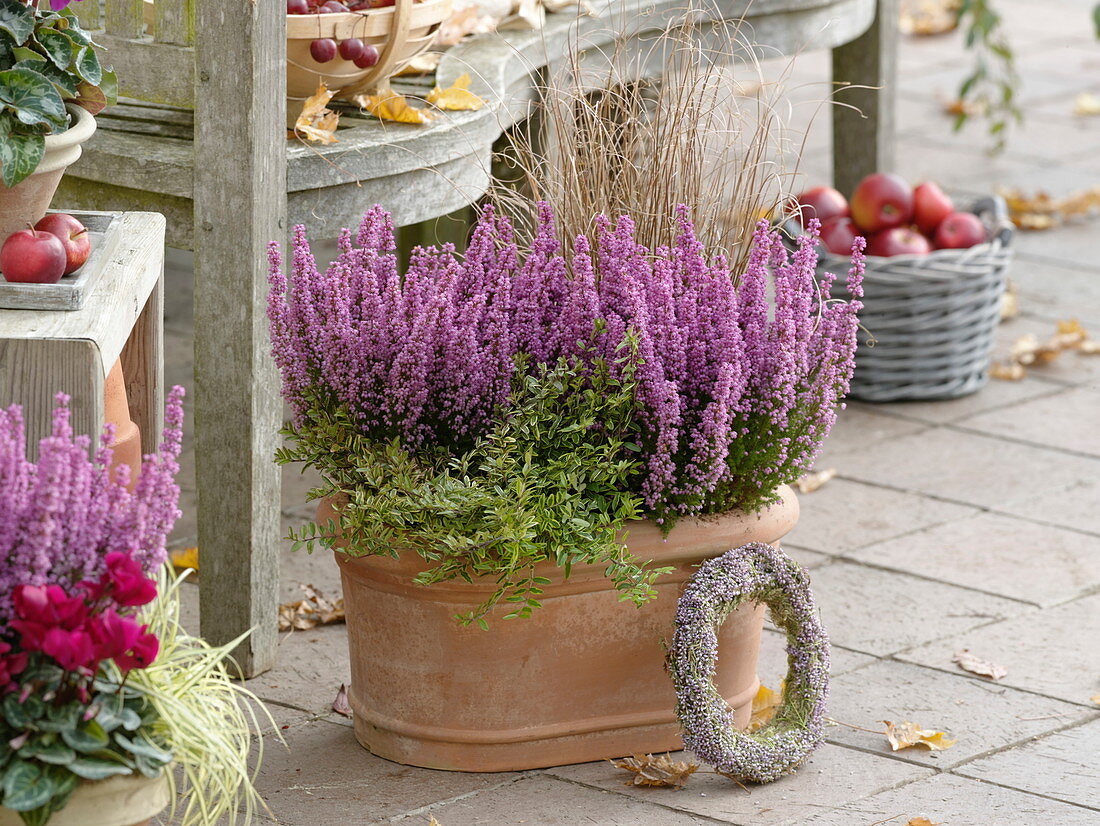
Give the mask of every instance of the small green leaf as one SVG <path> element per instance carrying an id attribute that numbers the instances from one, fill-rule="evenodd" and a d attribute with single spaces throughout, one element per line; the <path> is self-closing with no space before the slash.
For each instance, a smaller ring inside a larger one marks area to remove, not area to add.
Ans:
<path id="1" fill-rule="evenodd" d="M 27 759 L 34 758 L 45 763 L 64 766 L 76 758 L 76 752 L 61 742 L 54 740 L 44 741 L 40 739 L 28 742 L 20 752 L 21 756 Z"/>
<path id="2" fill-rule="evenodd" d="M 172 760 L 171 752 L 162 749 L 150 742 L 144 735 L 140 734 L 131 739 L 120 732 L 115 732 L 114 737 L 115 741 L 133 755 L 146 757 L 151 760 L 166 764 Z"/>
<path id="3" fill-rule="evenodd" d="M 84 80 L 94 85 L 98 85 L 102 78 L 102 69 L 94 47 L 90 46 L 79 47 L 73 66 L 77 74 Z"/>
<path id="4" fill-rule="evenodd" d="M 62 70 L 68 68 L 72 60 L 75 44 L 68 36 L 52 28 L 41 28 L 36 33 L 36 38 L 53 64 Z"/>
<path id="5" fill-rule="evenodd" d="M 133 773 L 132 769 L 122 763 L 97 757 L 85 756 L 76 759 L 67 766 L 68 770 L 78 776 L 87 780 L 102 780 L 113 776 L 124 775 L 129 775 Z"/>
<path id="6" fill-rule="evenodd" d="M 18 759 L 6 770 L 3 780 L 3 806 L 18 812 L 25 812 L 37 809 L 48 804 L 55 793 L 56 786 L 51 777 L 38 765 Z"/>
<path id="7" fill-rule="evenodd" d="M 62 131 L 68 124 L 68 118 L 62 99 L 48 78 L 36 71 L 26 68 L 0 71 L 0 106 L 12 110 L 19 121 L 29 126 L 42 125 Z"/>
<path id="8" fill-rule="evenodd" d="M 66 743 L 77 751 L 85 754 L 97 751 L 108 745 L 109 738 L 103 727 L 93 720 L 88 722 L 83 728 L 66 730 L 61 732 L 62 737 Z"/>
<path id="9" fill-rule="evenodd" d="M 35 21 L 33 9 L 15 0 L 0 0 L 0 29 L 8 33 L 14 39 L 17 44 L 22 44 L 28 39 L 34 29 Z"/>

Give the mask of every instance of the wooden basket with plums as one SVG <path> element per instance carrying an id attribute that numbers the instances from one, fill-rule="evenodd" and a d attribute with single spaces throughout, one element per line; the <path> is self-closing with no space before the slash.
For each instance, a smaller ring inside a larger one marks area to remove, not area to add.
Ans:
<path id="1" fill-rule="evenodd" d="M 824 251 L 819 262 L 819 272 L 831 271 L 841 277 L 847 272 L 851 247 L 856 235 L 867 237 L 867 260 L 856 367 L 849 395 L 871 402 L 948 399 L 974 393 L 987 382 L 1002 298 L 1012 257 L 1013 226 L 1002 198 L 986 197 L 965 210 L 957 210 L 949 197 L 932 181 L 913 188 L 900 176 L 878 172 L 861 181 L 849 200 L 832 188 L 816 187 L 799 196 L 799 216 L 790 222 L 796 233 L 811 216 L 820 219 Z"/>

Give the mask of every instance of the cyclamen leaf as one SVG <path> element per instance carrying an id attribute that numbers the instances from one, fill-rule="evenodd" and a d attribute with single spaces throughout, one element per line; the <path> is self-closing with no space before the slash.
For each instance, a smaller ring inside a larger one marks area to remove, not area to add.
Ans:
<path id="1" fill-rule="evenodd" d="M 46 743 L 31 741 L 20 751 L 21 756 L 28 759 L 33 758 L 45 763 L 56 765 L 66 765 L 76 758 L 76 752 L 61 742 L 55 741 Z"/>
<path id="2" fill-rule="evenodd" d="M 79 752 L 83 753 L 96 752 L 109 744 L 109 737 L 102 727 L 93 720 L 88 722 L 83 728 L 61 731 L 62 737 L 67 744 Z"/>
<path id="3" fill-rule="evenodd" d="M 82 79 L 94 85 L 98 85 L 102 78 L 102 70 L 98 56 L 93 46 L 86 46 L 79 48 L 72 66 Z"/>
<path id="4" fill-rule="evenodd" d="M 73 41 L 63 33 L 51 28 L 40 28 L 36 33 L 36 38 L 46 52 L 53 64 L 62 70 L 68 68 L 72 60 L 75 45 Z"/>
<path id="5" fill-rule="evenodd" d="M 18 759 L 6 770 L 3 780 L 3 806 L 19 812 L 31 811 L 47 804 L 53 796 L 56 787 L 50 776 L 39 765 Z"/>
<path id="6" fill-rule="evenodd" d="M 78 758 L 68 764 L 67 768 L 74 774 L 84 779 L 93 781 L 106 779 L 110 777 L 133 774 L 133 770 L 127 766 L 117 761 L 87 756 Z"/>
<path id="7" fill-rule="evenodd" d="M 62 130 L 68 125 L 68 118 L 62 98 L 46 76 L 29 68 L 19 68 L 0 72 L 0 105 L 10 110 L 20 122 L 29 126 L 41 125 L 54 129 Z"/>
<path id="8" fill-rule="evenodd" d="M 19 44 L 24 43 L 34 30 L 35 21 L 33 9 L 15 0 L 0 0 L 0 29 L 6 32 Z"/>

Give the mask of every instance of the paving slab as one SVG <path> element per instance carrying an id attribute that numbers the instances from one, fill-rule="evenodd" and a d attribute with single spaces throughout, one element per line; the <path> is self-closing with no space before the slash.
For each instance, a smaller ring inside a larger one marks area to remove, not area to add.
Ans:
<path id="1" fill-rule="evenodd" d="M 1022 258 L 1012 262 L 1011 277 L 1016 286 L 1020 305 L 1027 308 L 1028 313 L 1036 317 L 1054 321 L 1076 318 L 1087 324 L 1100 318 L 1100 272 L 1094 259 L 1089 266 L 1066 266 L 1047 261 L 1039 261 L 1028 258 Z M 1022 242 L 1027 249 L 1032 249 L 1038 243 L 1026 237 Z"/>
<path id="2" fill-rule="evenodd" d="M 1009 671 L 999 684 L 1016 687 L 1096 708 L 1089 698 L 1100 694 L 1100 672 L 1097 668 L 1097 641 L 1100 637 L 1100 595 L 1092 595 L 1061 605 L 1036 611 L 997 623 L 969 630 L 897 655 L 901 660 L 949 670 L 956 668 L 951 661 L 954 652 L 964 648 L 983 658 L 1003 665 Z"/>
<path id="3" fill-rule="evenodd" d="M 1005 748 L 1060 727 L 1100 716 L 1100 712 L 961 674 L 953 674 L 894 661 L 883 661 L 831 680 L 828 716 L 842 724 L 828 728 L 825 738 L 830 742 L 862 749 L 918 765 L 943 769 L 955 766 L 996 749 Z M 895 723 L 910 721 L 924 729 L 942 731 L 958 742 L 946 750 L 934 751 L 914 747 L 893 752 L 883 732 L 886 719 Z"/>
<path id="4" fill-rule="evenodd" d="M 874 824 L 905 824 L 909 818 L 925 817 L 933 823 L 945 826 L 993 826 L 997 824 L 1019 824 L 1023 826 L 1097 826 L 1096 811 L 950 774 L 942 774 L 848 804 L 836 810 L 804 821 L 803 826 L 870 826 Z"/>
<path id="5" fill-rule="evenodd" d="M 1093 536 L 1000 514 L 983 514 L 950 522 L 853 551 L 851 555 L 860 560 L 1040 605 L 1048 605 L 1065 601 L 1100 586 L 1100 536 Z"/>
<path id="6" fill-rule="evenodd" d="M 907 421 L 878 413 L 872 406 L 852 403 L 847 405 L 845 409 L 838 411 L 837 420 L 824 444 L 824 448 L 816 464 L 818 469 L 828 467 L 833 458 L 853 451 L 864 450 L 870 445 L 892 440 L 902 436 L 922 431 L 925 427 L 922 423 Z"/>
<path id="7" fill-rule="evenodd" d="M 1021 440 L 1031 443 L 1100 457 L 1100 390 L 1080 387 L 1068 389 L 1061 393 L 1021 403 L 1009 409 L 978 415 L 957 423 L 960 428 Z"/>
<path id="8" fill-rule="evenodd" d="M 247 682 L 248 687 L 262 699 L 275 701 L 316 714 L 329 712 L 341 684 L 350 684 L 350 668 L 345 625 L 333 625 L 307 630 L 285 632 L 280 635 L 276 666 L 269 671 Z"/>
<path id="9" fill-rule="evenodd" d="M 862 546 L 902 535 L 923 527 L 956 520 L 979 513 L 977 509 L 915 494 L 892 490 L 837 477 L 811 494 L 799 495 L 800 513 L 798 524 L 789 536 L 791 542 L 828 554 L 844 554 Z M 835 466 L 844 475 L 844 463 L 842 458 Z"/>
<path id="10" fill-rule="evenodd" d="M 430 814 L 443 826 L 503 826 L 507 824 L 530 824 L 536 826 L 622 826 L 629 824 L 663 826 L 690 826 L 729 822 L 696 816 L 669 808 L 632 799 L 620 793 L 591 788 L 545 775 L 534 775 L 431 809 Z M 391 821 L 404 824 L 427 824 L 429 812 Z"/>
<path id="11" fill-rule="evenodd" d="M 1078 482 L 1069 488 L 1039 492 L 1031 499 L 1017 501 L 1005 507 L 1004 511 L 1048 524 L 1059 525 L 1081 531 L 1100 535 L 1100 479 Z"/>
<path id="12" fill-rule="evenodd" d="M 1100 772 L 1097 765 L 1097 757 L 1100 753 L 1100 720 L 1049 734 L 1009 750 L 978 760 L 956 769 L 956 773 L 993 783 L 1100 810 Z"/>
<path id="13" fill-rule="evenodd" d="M 877 446 L 875 450 L 849 453 L 845 456 L 844 476 L 892 488 L 917 492 L 975 506 L 994 507 L 1033 497 L 1039 482 L 1044 489 L 1067 488 L 1082 481 L 1100 478 L 1100 460 L 978 434 L 947 429 L 937 429 L 897 439 Z"/>
<path id="14" fill-rule="evenodd" d="M 439 802 L 491 788 L 516 776 L 505 774 L 477 774 L 435 771 L 404 766 L 373 756 L 356 742 L 350 727 L 319 721 L 283 732 L 287 745 L 286 749 L 269 737 L 265 745 L 264 768 L 257 785 L 279 822 L 291 826 L 339 826 L 374 823 Z"/>
<path id="15" fill-rule="evenodd" d="M 1034 610 L 1025 604 L 946 584 L 848 562 L 836 562 L 811 572 L 811 582 L 824 624 L 833 643 L 856 651 L 882 656 L 954 634 L 973 627 Z"/>
<path id="16" fill-rule="evenodd" d="M 759 656 L 758 673 L 762 684 L 774 690 L 779 690 L 781 682 L 785 679 L 788 667 L 785 635 L 772 627 L 765 627 Z M 831 648 L 830 655 L 831 675 L 835 676 L 859 669 L 877 661 L 875 657 L 840 647 L 834 644 Z"/>
<path id="17" fill-rule="evenodd" d="M 723 822 L 756 826 L 804 822 L 807 817 L 859 798 L 880 792 L 931 774 L 930 770 L 846 748 L 825 744 L 795 773 L 766 785 L 741 788 L 728 779 L 701 767 L 682 791 L 623 785 L 629 775 L 607 762 L 585 764 L 549 770 L 553 775 L 589 786 L 616 792 L 638 801 L 659 803 L 670 808 L 708 817 Z M 690 754 L 678 753 L 676 758 L 691 760 Z"/>
<path id="18" fill-rule="evenodd" d="M 1046 380 L 1033 372 L 1025 381 L 990 380 L 984 387 L 975 393 L 956 399 L 924 402 L 914 401 L 878 404 L 874 406 L 879 412 L 934 424 L 943 424 L 955 422 L 989 411 L 1000 411 L 1020 402 L 1063 392 L 1065 384 Z M 1010 342 L 1005 342 L 1005 356 L 1010 348 Z"/>

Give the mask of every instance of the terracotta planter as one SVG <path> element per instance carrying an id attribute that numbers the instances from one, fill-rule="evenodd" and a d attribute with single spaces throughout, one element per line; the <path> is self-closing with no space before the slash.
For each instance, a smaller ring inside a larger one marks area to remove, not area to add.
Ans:
<path id="1" fill-rule="evenodd" d="M 61 134 L 46 136 L 45 141 L 45 153 L 34 173 L 11 189 L 0 185 L 0 244 L 12 233 L 38 221 L 45 215 L 66 168 L 78 160 L 82 151 L 81 145 L 90 138 L 96 128 L 95 118 L 82 107 L 68 105 L 67 109 L 72 117 L 70 128 Z"/>
<path id="2" fill-rule="evenodd" d="M 785 486 L 781 503 L 758 514 L 731 513 L 717 518 L 682 520 L 665 540 L 652 521 L 630 523 L 626 541 L 638 558 L 676 569 L 657 583 L 658 597 L 640 608 L 619 601 L 601 566 L 578 567 L 567 580 L 552 564 L 535 572 L 552 580 L 531 619 L 503 620 L 504 608 L 489 617 L 490 631 L 459 626 L 452 617 L 477 605 L 494 589 L 492 583 L 447 582 L 425 587 L 410 583 L 425 561 L 412 551 L 397 559 L 376 556 L 353 558 L 337 552 L 347 613 L 352 682 L 349 694 L 358 742 L 379 756 L 410 765 L 464 771 L 512 771 L 583 762 L 637 753 L 673 750 L 681 746 L 671 683 L 664 667 L 665 645 L 671 636 L 677 597 L 699 563 L 749 541 L 779 542 L 797 520 L 798 504 L 793 492 Z M 747 725 L 758 683 L 756 669 L 764 612 L 763 607 L 740 610 L 723 627 L 717 685 L 735 710 L 736 724 Z M 333 513 L 330 502 L 320 503 L 318 521 L 327 521 Z"/>
<path id="3" fill-rule="evenodd" d="M 51 816 L 47 826 L 148 826 L 154 818 L 170 804 L 170 789 L 166 776 L 162 774 L 154 779 L 138 776 L 115 777 L 102 781 L 82 783 L 76 790 L 65 807 Z M 18 813 L 0 806 L 0 826 L 24 826 Z"/>
<path id="4" fill-rule="evenodd" d="M 104 421 L 114 424 L 116 429 L 114 439 L 111 445 L 113 452 L 112 468 L 124 464 L 130 467 L 131 490 L 136 485 L 142 462 L 141 434 L 138 427 L 131 418 L 121 360 L 114 363 L 105 380 L 104 389 Z"/>

